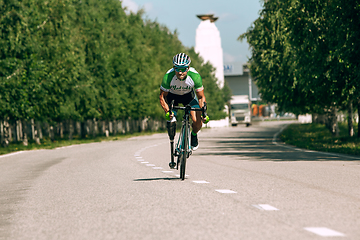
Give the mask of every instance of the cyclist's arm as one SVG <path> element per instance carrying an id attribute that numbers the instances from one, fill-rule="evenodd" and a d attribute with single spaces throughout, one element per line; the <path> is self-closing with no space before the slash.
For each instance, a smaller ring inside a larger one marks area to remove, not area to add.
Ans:
<path id="1" fill-rule="evenodd" d="M 197 97 L 199 101 L 199 105 L 201 109 L 204 105 L 203 103 L 207 101 L 206 100 L 204 93 L 204 90 L 200 90 L 202 91 L 196 91 Z"/>
<path id="2" fill-rule="evenodd" d="M 166 114 L 169 110 L 170 110 L 168 105 L 165 100 L 165 99 L 168 94 L 168 92 L 162 91 L 164 90 L 160 89 L 160 94 L 159 98 L 161 106 Z"/>

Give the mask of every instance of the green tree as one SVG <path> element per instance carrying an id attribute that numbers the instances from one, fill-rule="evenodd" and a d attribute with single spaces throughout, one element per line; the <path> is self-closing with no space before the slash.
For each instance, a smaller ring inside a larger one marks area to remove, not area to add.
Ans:
<path id="1" fill-rule="evenodd" d="M 250 61 L 252 74 L 255 78 L 263 99 L 270 102 L 277 103 L 282 110 L 291 111 L 298 114 L 303 113 L 325 113 L 328 109 L 334 120 L 331 128 L 333 132 L 335 121 L 335 110 L 345 108 L 358 97 L 358 84 L 356 72 L 353 67 L 358 66 L 358 60 L 354 58 L 358 51 L 353 48 L 358 32 L 356 28 L 359 22 L 359 15 L 358 11 L 359 5 L 357 0 L 344 3 L 340 1 L 327 2 L 315 0 L 298 1 L 294 0 L 283 1 L 275 0 L 265 1 L 260 16 L 249 30 L 240 36 L 240 40 L 246 38 L 251 47 L 252 55 Z"/>

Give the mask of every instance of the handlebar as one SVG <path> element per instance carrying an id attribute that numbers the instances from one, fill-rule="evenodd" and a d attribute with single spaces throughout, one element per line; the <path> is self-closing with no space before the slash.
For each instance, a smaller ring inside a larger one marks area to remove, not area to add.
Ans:
<path id="1" fill-rule="evenodd" d="M 187 110 L 190 112 L 191 111 L 201 111 L 204 119 L 205 117 L 206 119 L 207 113 L 207 105 L 205 101 L 204 104 L 202 108 L 194 108 L 189 105 L 183 106 L 185 107 L 178 106 L 174 106 L 174 100 L 172 100 L 171 104 L 169 105 L 169 109 L 170 113 L 173 109 Z"/>

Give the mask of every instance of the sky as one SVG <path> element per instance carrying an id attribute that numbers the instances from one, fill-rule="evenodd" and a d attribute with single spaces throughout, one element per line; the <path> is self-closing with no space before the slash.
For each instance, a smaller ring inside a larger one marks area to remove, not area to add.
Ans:
<path id="1" fill-rule="evenodd" d="M 173 33 L 176 29 L 180 41 L 187 47 L 195 47 L 195 38 L 196 30 L 201 21 L 195 15 L 210 14 L 214 14 L 214 17 L 220 17 L 215 23 L 220 33 L 223 51 L 224 62 L 240 62 L 245 63 L 251 55 L 246 39 L 241 42 L 236 39 L 247 30 L 258 17 L 262 6 L 261 0 L 183 0 L 179 1 L 169 0 L 121 0 L 123 6 L 127 7 L 127 11 L 131 11 L 136 13 L 140 8 L 145 10 L 144 17 L 157 22 L 168 27 Z"/>

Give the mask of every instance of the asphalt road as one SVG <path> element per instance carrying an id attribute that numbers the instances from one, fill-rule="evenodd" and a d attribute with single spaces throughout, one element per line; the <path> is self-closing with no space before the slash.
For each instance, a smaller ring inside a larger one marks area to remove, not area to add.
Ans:
<path id="1" fill-rule="evenodd" d="M 132 138 L 127 140 L 79 145 L 59 149 L 22 152 L 0 157 L 0 239 L 130 239 L 300 239 L 360 239 L 360 158 L 301 150 L 279 143 L 275 136 L 287 122 L 260 122 L 247 128 L 243 126 L 202 130 L 199 136 L 200 148 L 188 159 L 186 180 L 182 181 L 177 177 L 178 171 L 168 172 L 169 152 L 170 145 L 166 133 Z"/>

